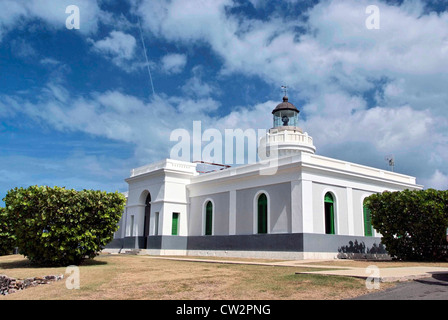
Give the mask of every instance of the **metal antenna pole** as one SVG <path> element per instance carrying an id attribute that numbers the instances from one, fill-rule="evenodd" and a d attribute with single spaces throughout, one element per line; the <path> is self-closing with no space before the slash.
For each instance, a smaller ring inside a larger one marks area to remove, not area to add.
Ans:
<path id="1" fill-rule="evenodd" d="M 394 172 L 395 160 L 393 155 L 388 156 L 386 157 L 386 161 L 387 161 L 390 168 L 392 172 Z"/>

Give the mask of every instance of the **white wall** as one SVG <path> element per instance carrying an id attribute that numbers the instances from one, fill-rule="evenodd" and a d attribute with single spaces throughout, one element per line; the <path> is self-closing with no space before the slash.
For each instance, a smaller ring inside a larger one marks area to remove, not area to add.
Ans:
<path id="1" fill-rule="evenodd" d="M 174 169 L 166 170 L 157 167 L 157 171 L 153 172 L 147 172 L 139 176 L 133 177 L 126 180 L 129 184 L 127 214 L 126 236 L 130 236 L 130 216 L 134 215 L 135 225 L 137 229 L 133 236 L 143 236 L 144 226 L 145 202 L 148 191 L 151 196 L 151 200 L 150 225 L 149 234 L 154 235 L 157 228 L 158 235 L 172 235 L 172 217 L 174 212 L 179 213 L 179 230 L 178 235 L 184 236 L 188 236 L 188 199 L 186 185 L 189 185 L 192 174 L 188 173 L 179 172 Z M 158 227 L 155 226 L 156 220 L 156 212 L 159 212 Z"/>
<path id="2" fill-rule="evenodd" d="M 213 235 L 229 235 L 229 229 L 230 231 L 229 223 L 230 219 L 229 215 L 230 207 L 230 192 L 220 192 L 222 193 L 212 194 L 205 196 L 193 197 L 190 199 L 189 214 L 189 235 L 196 236 L 204 235 L 205 231 L 205 206 L 208 201 L 212 201 L 213 205 Z"/>
<path id="3" fill-rule="evenodd" d="M 175 169 L 165 170 L 160 169 L 127 179 L 129 185 L 128 200 L 125 217 L 126 226 L 123 235 L 130 236 L 129 216 L 134 215 L 136 234 L 143 235 L 144 203 L 148 191 L 151 195 L 150 235 L 155 233 L 155 212 L 159 212 L 158 235 L 171 235 L 172 213 L 179 212 L 179 235 L 203 235 L 204 223 L 204 204 L 207 199 L 214 201 L 214 215 L 213 219 L 215 235 L 240 235 L 256 233 L 256 227 L 254 199 L 261 190 L 267 193 L 269 201 L 268 233 L 325 233 L 324 216 L 324 194 L 331 191 L 335 199 L 335 223 L 336 235 L 364 235 L 362 200 L 369 195 L 386 190 L 393 191 L 421 187 L 412 184 L 412 177 L 388 173 L 377 169 L 364 167 L 336 160 L 310 155 L 299 155 L 294 157 L 280 159 L 276 175 L 260 175 L 259 164 L 234 168 L 200 176 L 195 176 L 190 172 L 176 172 Z"/>
<path id="4" fill-rule="evenodd" d="M 313 183 L 313 231 L 315 233 L 325 233 L 324 206 L 324 197 L 327 192 L 331 192 L 335 201 L 334 206 L 335 230 L 335 234 L 348 235 L 348 217 L 347 213 L 348 209 L 347 196 L 346 189 L 344 188 L 332 185 L 326 185 L 318 183 Z"/>

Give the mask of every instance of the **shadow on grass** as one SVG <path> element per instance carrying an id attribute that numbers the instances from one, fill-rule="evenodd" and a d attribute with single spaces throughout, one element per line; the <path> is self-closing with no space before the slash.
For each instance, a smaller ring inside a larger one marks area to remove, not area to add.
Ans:
<path id="1" fill-rule="evenodd" d="M 31 268 L 35 269 L 52 268 L 61 268 L 66 267 L 68 266 L 46 265 L 41 265 L 33 264 L 25 257 L 21 257 L 23 258 L 19 258 L 20 260 L 0 262 L 0 270 L 3 269 L 18 269 Z M 109 263 L 106 261 L 101 261 L 94 259 L 86 259 L 86 260 L 82 262 L 79 266 L 90 266 L 105 265 Z"/>
<path id="2" fill-rule="evenodd" d="M 24 258 L 20 259 L 22 260 L 10 261 L 4 262 L 0 262 L 0 269 L 9 269 L 28 268 L 32 268 L 36 266 L 32 266 L 32 265 L 28 259 Z"/>

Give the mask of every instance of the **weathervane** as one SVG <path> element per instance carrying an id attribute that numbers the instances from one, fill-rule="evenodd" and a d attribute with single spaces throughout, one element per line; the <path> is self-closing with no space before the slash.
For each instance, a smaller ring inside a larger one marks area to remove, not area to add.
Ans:
<path id="1" fill-rule="evenodd" d="M 287 95 L 287 91 L 288 87 L 283 85 L 281 87 L 284 92 L 284 96 L 286 97 Z"/>
<path id="2" fill-rule="evenodd" d="M 393 155 L 388 155 L 390 156 L 386 156 L 385 159 L 387 161 L 392 172 L 394 172 L 395 160 Z"/>

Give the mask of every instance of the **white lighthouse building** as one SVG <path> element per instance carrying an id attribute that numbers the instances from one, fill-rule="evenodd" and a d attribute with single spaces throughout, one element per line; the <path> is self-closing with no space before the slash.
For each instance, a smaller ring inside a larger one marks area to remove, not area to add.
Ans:
<path id="1" fill-rule="evenodd" d="M 289 259 L 311 259 L 344 257 L 351 254 L 366 255 L 385 254 L 380 237 L 373 229 L 370 220 L 370 214 L 363 202 L 371 194 L 386 191 L 398 191 L 406 189 L 423 189 L 416 182 L 416 178 L 398 173 L 316 155 L 312 138 L 299 127 L 299 110 L 285 98 L 273 111 L 273 126 L 260 142 L 260 154 L 267 156 L 256 163 L 203 174 L 198 173 L 196 163 L 168 159 L 133 170 L 126 180 L 129 186 L 126 208 L 114 239 L 108 246 L 107 250 L 119 250 L 140 249 L 142 253 L 158 255 L 186 255 L 246 257 Z M 271 165 L 274 158 L 275 166 Z M 274 171 L 266 174 L 269 169 Z"/>

